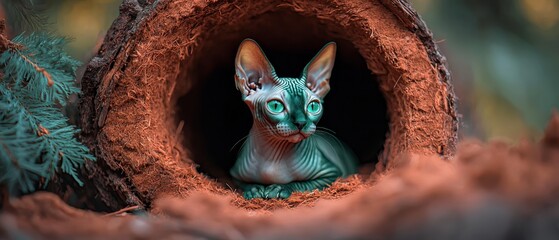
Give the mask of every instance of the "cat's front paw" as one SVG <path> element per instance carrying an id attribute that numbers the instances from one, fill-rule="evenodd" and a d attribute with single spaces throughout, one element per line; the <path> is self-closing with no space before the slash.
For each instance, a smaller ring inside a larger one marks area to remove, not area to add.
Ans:
<path id="1" fill-rule="evenodd" d="M 275 184 L 274 184 L 267 186 L 264 190 L 264 198 L 269 199 L 276 199 L 274 198 L 284 199 L 288 198 L 291 194 L 292 192 L 291 188 L 290 188 L 285 185 Z"/>
<path id="2" fill-rule="evenodd" d="M 243 197 L 248 200 L 255 198 L 264 198 L 264 192 L 265 188 L 263 185 L 251 184 L 244 187 L 243 192 Z"/>

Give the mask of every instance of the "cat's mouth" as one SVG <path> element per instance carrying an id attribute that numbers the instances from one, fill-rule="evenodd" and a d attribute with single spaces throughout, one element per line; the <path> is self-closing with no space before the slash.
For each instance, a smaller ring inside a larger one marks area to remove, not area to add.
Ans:
<path id="1" fill-rule="evenodd" d="M 293 143 L 297 143 L 305 139 L 311 135 L 311 133 L 306 133 L 302 131 L 299 131 L 293 134 L 288 136 L 287 139 L 289 142 Z"/>

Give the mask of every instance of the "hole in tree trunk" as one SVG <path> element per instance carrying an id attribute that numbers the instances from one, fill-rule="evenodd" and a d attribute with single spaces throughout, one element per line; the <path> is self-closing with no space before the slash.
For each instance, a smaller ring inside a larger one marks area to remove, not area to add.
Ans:
<path id="1" fill-rule="evenodd" d="M 337 28 L 334 22 L 321 22 L 315 18 L 303 16 L 287 10 L 266 13 L 250 19 L 246 23 L 235 25 L 217 26 L 203 37 L 189 62 L 182 64 L 178 80 L 179 86 L 177 106 L 177 120 L 185 122 L 184 143 L 189 151 L 190 156 L 199 166 L 199 171 L 212 177 L 224 180 L 229 179 L 228 172 L 236 160 L 237 152 L 242 145 L 241 139 L 247 135 L 253 121 L 249 109 L 241 99 L 241 94 L 236 90 L 234 82 L 234 60 L 237 49 L 243 39 L 252 38 L 258 42 L 276 70 L 279 77 L 299 77 L 304 67 L 327 42 L 333 41 L 337 43 L 337 56 L 330 83 L 331 91 L 325 98 L 323 117 L 317 125 L 334 131 L 336 136 L 350 147 L 358 157 L 361 164 L 375 164 L 382 149 L 388 129 L 388 121 L 386 103 L 378 86 L 377 79 L 367 67 L 366 62 L 350 41 L 344 39 L 343 30 Z"/>

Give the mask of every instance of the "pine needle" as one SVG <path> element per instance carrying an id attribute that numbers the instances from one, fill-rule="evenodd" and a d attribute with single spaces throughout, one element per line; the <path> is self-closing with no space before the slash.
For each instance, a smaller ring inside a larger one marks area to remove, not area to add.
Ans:
<path id="1" fill-rule="evenodd" d="M 40 30 L 45 28 L 47 24 L 47 18 L 45 14 L 46 6 L 45 4 L 41 4 L 35 0 L 2 0 L 0 3 L 4 7 L 6 18 L 12 32 L 16 34 L 26 32 L 32 32 Z"/>
<path id="2" fill-rule="evenodd" d="M 71 176 L 79 185 L 83 184 L 78 176 L 78 168 L 82 166 L 86 160 L 95 160 L 88 148 L 81 144 L 75 137 L 79 131 L 76 127 L 69 124 L 67 119 L 61 111 L 60 106 L 65 106 L 70 95 L 79 93 L 79 89 L 75 85 L 75 71 L 80 63 L 70 57 L 64 52 L 63 47 L 67 43 L 67 39 L 44 33 L 33 33 L 28 35 L 21 35 L 14 38 L 6 51 L 0 55 L 0 69 L 3 74 L 0 83 L 0 183 L 7 185 L 9 192 L 13 195 L 35 191 L 38 186 L 46 186 L 50 180 L 62 172 Z M 40 183 L 44 179 L 44 184 Z"/>

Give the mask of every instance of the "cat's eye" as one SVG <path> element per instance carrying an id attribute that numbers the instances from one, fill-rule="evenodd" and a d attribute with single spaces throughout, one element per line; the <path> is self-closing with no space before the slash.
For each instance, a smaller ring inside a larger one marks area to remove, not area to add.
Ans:
<path id="1" fill-rule="evenodd" d="M 267 103 L 267 105 L 268 109 L 273 113 L 280 113 L 284 111 L 284 107 L 283 103 L 277 100 L 272 100 Z"/>
<path id="2" fill-rule="evenodd" d="M 321 106 L 320 102 L 316 101 L 312 101 L 312 102 L 308 104 L 307 111 L 310 113 L 315 114 L 319 112 L 320 112 Z"/>

